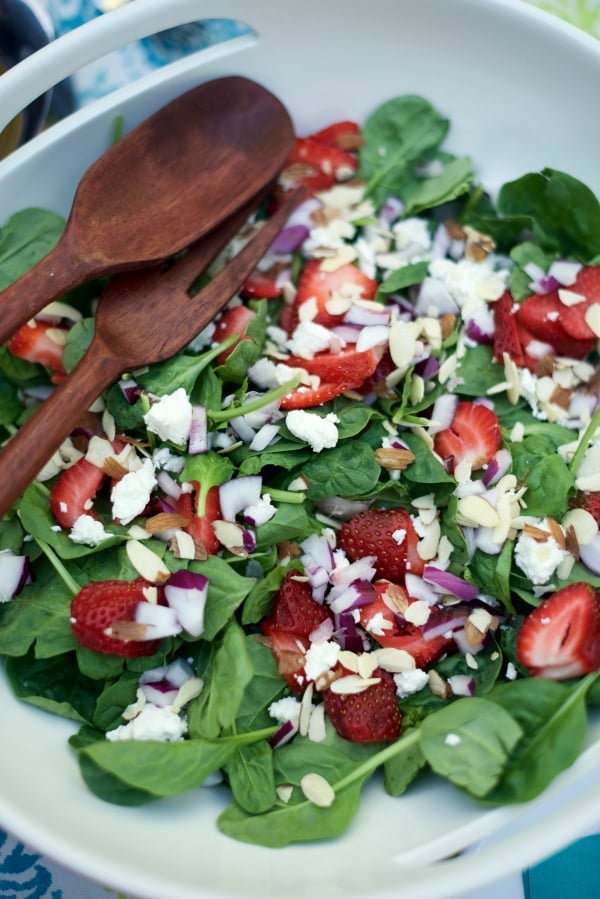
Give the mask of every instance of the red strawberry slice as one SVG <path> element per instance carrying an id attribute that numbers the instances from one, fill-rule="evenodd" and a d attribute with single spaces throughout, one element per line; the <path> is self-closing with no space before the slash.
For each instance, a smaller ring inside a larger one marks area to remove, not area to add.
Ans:
<path id="1" fill-rule="evenodd" d="M 280 278 L 281 271 L 278 267 L 264 271 L 256 268 L 247 279 L 240 291 L 241 296 L 247 299 L 255 298 L 262 299 L 274 299 L 281 296 L 283 289 L 282 282 Z"/>
<path id="2" fill-rule="evenodd" d="M 104 482 L 106 476 L 104 471 L 83 457 L 72 466 L 63 472 L 53 486 L 50 497 L 50 509 L 57 523 L 64 528 L 71 528 L 79 517 L 83 514 L 93 514 L 92 505 L 98 491 Z"/>
<path id="3" fill-rule="evenodd" d="M 160 640 L 145 640 L 136 638 L 135 612 L 139 603 L 148 601 L 143 591 L 151 585 L 143 579 L 138 579 L 132 582 L 113 580 L 86 584 L 73 599 L 71 606 L 71 622 L 73 632 L 80 645 L 100 653 L 131 657 L 149 656 L 156 652 L 160 644 Z M 113 635 L 111 631 L 117 624 L 124 625 L 123 630 L 131 629 L 132 637 L 127 639 Z"/>
<path id="4" fill-rule="evenodd" d="M 338 546 L 343 549 L 350 560 L 354 561 L 367 556 L 375 556 L 376 576 L 396 583 L 402 583 L 407 570 L 416 575 L 423 574 L 424 564 L 417 551 L 418 536 L 409 513 L 402 508 L 385 510 L 370 509 L 360 513 L 343 524 L 338 535 Z"/>
<path id="5" fill-rule="evenodd" d="M 494 326 L 494 358 L 501 363 L 505 352 L 517 365 L 522 366 L 524 362 L 524 356 L 513 308 L 514 302 L 511 294 L 507 291 L 493 304 Z"/>
<path id="6" fill-rule="evenodd" d="M 176 504 L 176 512 L 187 518 L 189 522 L 183 526 L 183 530 L 190 534 L 195 541 L 204 547 L 208 555 L 216 555 L 220 548 L 213 526 L 213 522 L 221 518 L 221 512 L 219 500 L 219 491 L 217 486 L 211 486 L 201 500 L 202 508 L 199 508 L 198 500 L 200 493 L 200 486 L 198 482 L 192 480 L 193 492 L 182 492 Z"/>
<path id="7" fill-rule="evenodd" d="M 527 616 L 518 634 L 516 647 L 519 662 L 528 668 L 532 676 L 560 680 L 578 677 L 600 669 L 600 591 L 585 582 L 578 582 L 562 588 L 545 600 Z"/>
<path id="8" fill-rule="evenodd" d="M 321 384 L 315 388 L 301 386 L 296 388 L 290 393 L 284 396 L 280 402 L 280 409 L 284 411 L 290 411 L 296 409 L 304 409 L 319 406 L 343 394 L 349 387 L 346 385 L 335 382 Z"/>
<path id="9" fill-rule="evenodd" d="M 350 290 L 362 299 L 372 299 L 375 295 L 378 286 L 376 281 L 366 275 L 353 263 L 348 263 L 332 271 L 322 270 L 320 259 L 312 259 L 306 265 L 298 281 L 296 296 L 288 324 L 290 334 L 300 321 L 299 308 L 307 302 L 312 302 L 314 315 L 310 315 L 313 321 L 327 327 L 331 327 L 342 322 L 345 313 L 330 312 L 327 307 L 335 293 Z"/>
<path id="10" fill-rule="evenodd" d="M 323 143 L 339 147 L 345 150 L 351 150 L 359 148 L 363 143 L 360 125 L 354 121 L 350 120 L 344 120 L 335 122 L 328 126 L 313 133 L 310 137 Z"/>
<path id="11" fill-rule="evenodd" d="M 221 352 L 217 358 L 218 364 L 223 364 L 236 346 L 244 339 L 249 339 L 246 332 L 249 323 L 255 317 L 256 313 L 252 310 L 241 304 L 225 310 L 217 321 L 213 338 L 216 343 L 221 343 L 233 336 L 239 337 L 231 346 Z"/>
<path id="12" fill-rule="evenodd" d="M 280 675 L 284 678 L 290 691 L 294 693 L 302 693 L 307 685 L 305 670 L 305 657 L 309 642 L 303 640 L 292 633 L 273 629 L 265 638 L 277 663 Z"/>
<path id="13" fill-rule="evenodd" d="M 562 309 L 561 322 L 565 331 L 573 338 L 577 340 L 589 340 L 594 341 L 598 335 L 590 328 L 585 319 L 585 315 L 592 304 L 600 304 L 600 266 L 589 266 L 582 269 L 577 276 L 575 283 L 567 290 L 585 297 L 585 301 L 568 306 L 561 302 Z"/>
<path id="14" fill-rule="evenodd" d="M 457 404 L 453 420 L 449 427 L 437 433 L 434 437 L 434 449 L 444 462 L 449 472 L 453 472 L 459 463 L 468 461 L 474 470 L 480 469 L 489 462 L 501 446 L 502 438 L 500 426 L 495 412 L 485 405 L 463 400 Z"/>
<path id="15" fill-rule="evenodd" d="M 293 570 L 287 573 L 277 593 L 272 613 L 261 622 L 261 629 L 266 636 L 275 631 L 290 633 L 305 639 L 326 620 L 331 617 L 329 610 L 314 600 L 310 586 L 306 581 L 296 580 L 303 575 L 297 570 Z"/>
<path id="16" fill-rule="evenodd" d="M 396 696 L 395 685 L 392 675 L 378 667 L 373 673 L 373 678 L 379 678 L 379 682 L 367 687 L 363 692 L 347 694 L 334 692 L 331 688 L 324 692 L 323 699 L 325 710 L 337 733 L 343 738 L 351 742 L 364 743 L 392 741 L 399 737 L 402 724 L 402 717 Z"/>
<path id="17" fill-rule="evenodd" d="M 383 595 L 389 587 L 388 582 L 381 582 L 375 585 L 379 595 L 373 602 L 360 609 L 360 624 L 381 647 L 401 649 L 412 655 L 418 668 L 423 668 L 440 658 L 444 653 L 457 648 L 451 636 L 440 635 L 432 638 L 426 638 L 423 628 L 402 620 L 384 600 Z M 394 592 L 405 593 L 398 585 L 394 584 Z M 411 600 L 406 596 L 409 605 Z"/>
<path id="18" fill-rule="evenodd" d="M 567 307 L 560 301 L 557 292 L 544 295 L 535 295 L 525 300 L 519 305 L 515 315 L 516 325 L 532 338 L 551 345 L 557 355 L 578 359 L 586 357 L 592 349 L 594 341 L 587 336 L 580 339 L 573 336 L 566 329 L 566 323 L 570 318 L 574 320 L 577 314 L 573 313 L 574 307 Z M 584 321 L 585 328 L 590 331 Z"/>
<path id="19" fill-rule="evenodd" d="M 8 350 L 14 355 L 32 362 L 40 364 L 49 369 L 52 383 L 58 383 L 64 379 L 65 372 L 62 360 L 66 336 L 68 329 L 49 322 L 33 320 L 20 328 L 10 339 L 7 344 Z"/>
<path id="20" fill-rule="evenodd" d="M 331 141 L 324 141 L 316 137 L 311 136 L 302 138 L 297 138 L 293 149 L 286 164 L 288 166 L 300 163 L 307 164 L 317 171 L 321 172 L 327 176 L 332 176 L 335 181 L 342 181 L 347 180 L 354 174 L 358 167 L 358 160 L 357 156 L 341 148 Z"/>
<path id="21" fill-rule="evenodd" d="M 304 368 L 309 374 L 316 375 L 324 382 L 338 382 L 346 384 L 348 389 L 361 386 L 365 379 L 371 376 L 376 369 L 384 348 L 373 348 L 363 351 L 357 351 L 355 345 L 348 345 L 338 353 L 326 352 L 319 352 L 311 359 L 307 359 L 297 356 L 291 356 L 283 360 L 288 366 Z"/>

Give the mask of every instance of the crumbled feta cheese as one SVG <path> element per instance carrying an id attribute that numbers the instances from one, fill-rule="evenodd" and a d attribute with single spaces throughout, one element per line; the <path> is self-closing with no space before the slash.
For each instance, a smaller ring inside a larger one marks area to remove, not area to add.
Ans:
<path id="1" fill-rule="evenodd" d="M 110 741 L 145 740 L 155 740 L 165 742 L 176 742 L 182 740 L 187 732 L 187 720 L 182 716 L 175 713 L 168 707 L 160 708 L 147 702 L 141 709 L 139 713 L 127 723 L 107 732 L 105 737 Z"/>
<path id="2" fill-rule="evenodd" d="M 512 680 L 516 679 L 517 675 L 517 670 L 514 664 L 509 661 L 506 668 L 506 677 L 508 680 Z"/>
<path id="3" fill-rule="evenodd" d="M 192 406 L 185 390 L 182 386 L 172 393 L 162 396 L 158 401 L 154 402 L 149 410 L 144 416 L 144 421 L 148 430 L 158 435 L 162 440 L 169 441 L 178 445 L 183 445 L 187 443 L 191 426 L 192 416 Z"/>
<path id="4" fill-rule="evenodd" d="M 534 585 L 542 585 L 547 583 L 561 563 L 569 555 L 567 551 L 561 548 L 550 534 L 546 540 L 538 540 L 523 531 L 517 539 L 514 555 L 515 562 Z M 545 520 L 542 520 L 538 526 L 544 530 Z"/>
<path id="5" fill-rule="evenodd" d="M 320 643 L 312 643 L 306 653 L 305 670 L 306 676 L 308 680 L 315 680 L 321 675 L 333 668 L 338 660 L 338 656 L 341 650 L 340 645 L 332 640 Z"/>
<path id="6" fill-rule="evenodd" d="M 429 270 L 430 276 L 442 282 L 454 300 L 463 311 L 463 316 L 472 306 L 477 305 L 483 301 L 495 301 L 502 295 L 505 289 L 509 273 L 507 269 L 495 271 L 487 261 L 477 263 L 467 259 L 462 259 L 456 262 L 446 259 L 436 259 L 430 263 Z"/>
<path id="7" fill-rule="evenodd" d="M 262 357 L 248 369 L 248 376 L 252 383 L 263 390 L 273 389 L 283 385 L 290 381 L 294 378 L 300 376 L 302 383 L 309 383 L 310 379 L 308 373 L 302 368 L 291 367 L 283 363 L 275 363 L 270 359 Z"/>
<path id="8" fill-rule="evenodd" d="M 338 437 L 338 431 L 336 424 L 340 421 L 335 413 L 330 413 L 323 417 L 315 413 L 308 412 L 304 410 L 291 410 L 286 417 L 286 426 L 293 435 L 309 443 L 314 452 L 318 453 L 327 448 L 332 448 L 337 445 Z"/>
<path id="9" fill-rule="evenodd" d="M 273 702 L 269 705 L 268 710 L 269 715 L 280 724 L 290 721 L 296 727 L 298 727 L 301 705 L 300 701 L 294 697 L 288 696 Z"/>
<path id="10" fill-rule="evenodd" d="M 312 321 L 305 321 L 299 323 L 292 336 L 286 343 L 286 347 L 291 353 L 304 359 L 312 359 L 316 353 L 329 349 L 334 336 L 330 330 L 319 324 Z"/>
<path id="11" fill-rule="evenodd" d="M 111 535 L 104 530 L 102 522 L 87 514 L 82 514 L 77 518 L 72 527 L 69 536 L 74 543 L 87 545 L 93 547 L 98 545 Z"/>
<path id="12" fill-rule="evenodd" d="M 258 527 L 271 519 L 276 514 L 277 508 L 272 505 L 270 494 L 264 494 L 257 502 L 244 508 L 243 513 L 246 520 L 252 525 Z"/>
<path id="13" fill-rule="evenodd" d="M 184 456 L 178 455 L 173 453 L 165 446 L 154 450 L 152 454 L 152 461 L 155 468 L 178 474 L 182 471 L 185 464 L 185 460 Z"/>
<path id="14" fill-rule="evenodd" d="M 144 459 L 141 468 L 136 471 L 129 472 L 115 484 L 111 492 L 112 510 L 113 518 L 124 524 L 130 523 L 136 516 L 141 514 L 149 502 L 152 490 L 156 484 L 155 469 L 150 459 Z"/>
<path id="15" fill-rule="evenodd" d="M 397 694 L 400 698 L 405 698 L 413 694 L 418 692 L 427 685 L 429 678 L 427 672 L 421 669 L 415 668 L 395 674 L 393 675 Z"/>

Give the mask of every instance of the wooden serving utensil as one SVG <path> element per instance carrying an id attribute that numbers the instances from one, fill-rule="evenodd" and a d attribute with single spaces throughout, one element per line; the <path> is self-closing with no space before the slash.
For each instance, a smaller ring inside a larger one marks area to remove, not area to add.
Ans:
<path id="1" fill-rule="evenodd" d="M 93 341 L 85 354 L 67 378 L 56 387 L 52 393 L 9 441 L 0 454 L 0 519 L 4 516 L 77 424 L 83 412 L 89 408 L 103 390 L 124 372 L 166 359 L 178 352 L 205 327 L 233 296 L 268 249 L 294 208 L 306 196 L 301 188 L 288 198 L 243 249 L 197 294 L 189 296 L 189 288 L 200 274 L 239 230 L 247 219 L 253 204 L 249 204 L 196 244 L 164 271 L 155 268 L 118 275 L 108 284 L 98 303 Z"/>
<path id="2" fill-rule="evenodd" d="M 247 78 L 233 76 L 214 80 L 196 87 L 164 106 L 122 138 L 89 167 L 80 181 L 63 235 L 54 249 L 26 274 L 0 293 L 0 344 L 52 300 L 87 280 L 160 263 L 207 234 L 271 182 L 283 166 L 294 141 L 293 125 L 285 108 L 273 94 Z"/>

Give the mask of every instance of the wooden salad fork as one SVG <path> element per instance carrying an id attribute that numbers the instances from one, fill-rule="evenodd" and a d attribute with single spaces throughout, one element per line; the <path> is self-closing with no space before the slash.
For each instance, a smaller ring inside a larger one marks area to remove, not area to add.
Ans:
<path id="1" fill-rule="evenodd" d="M 306 196 L 301 188 L 285 201 L 235 257 L 203 288 L 191 297 L 189 292 L 190 287 L 243 226 L 258 200 L 244 206 L 178 258 L 167 269 L 156 267 L 117 275 L 106 287 L 100 298 L 96 312 L 94 337 L 87 351 L 67 378 L 58 385 L 40 407 L 8 442 L 0 454 L 0 518 L 4 516 L 75 427 L 81 416 L 105 389 L 124 372 L 165 360 L 181 350 L 210 322 L 239 289 L 258 262 L 267 251 L 295 207 Z"/>

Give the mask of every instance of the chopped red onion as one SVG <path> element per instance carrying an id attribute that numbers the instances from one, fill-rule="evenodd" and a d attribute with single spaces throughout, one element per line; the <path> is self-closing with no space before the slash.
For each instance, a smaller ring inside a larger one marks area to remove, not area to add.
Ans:
<path id="1" fill-rule="evenodd" d="M 423 635 L 426 640 L 432 640 L 444 635 L 449 634 L 454 635 L 455 631 L 463 629 L 467 620 L 468 612 L 462 605 L 458 605 L 445 608 L 441 607 L 433 609 L 427 621 L 423 626 Z"/>
<path id="2" fill-rule="evenodd" d="M 454 418 L 458 402 L 458 397 L 456 394 L 444 393 L 437 398 L 434 404 L 431 416 L 431 423 L 428 429 L 429 434 L 435 434 L 450 427 Z"/>
<path id="3" fill-rule="evenodd" d="M 164 588 L 164 595 L 169 607 L 174 611 L 182 628 L 193 637 L 197 637 L 202 634 L 204 627 L 204 614 L 208 589 L 208 579 L 202 574 L 181 569 L 170 576 Z"/>
<path id="4" fill-rule="evenodd" d="M 472 341 L 478 344 L 489 344 L 493 343 L 494 337 L 494 319 L 489 307 L 486 303 L 480 303 L 471 310 L 465 324 L 465 335 Z"/>
<path id="5" fill-rule="evenodd" d="M 336 625 L 335 636 L 342 649 L 358 653 L 363 652 L 365 648 L 365 642 L 362 635 L 358 629 L 352 612 L 343 612 L 335 616 Z"/>
<path id="6" fill-rule="evenodd" d="M 395 196 L 389 196 L 385 201 L 380 211 L 379 222 L 385 227 L 389 228 L 392 224 L 401 214 L 404 208 L 404 202 Z"/>
<path id="7" fill-rule="evenodd" d="M 344 324 L 333 327 L 330 332 L 341 341 L 343 346 L 347 344 L 356 344 L 357 341 L 360 335 L 361 330 L 359 326 L 355 326 L 348 324 Z"/>
<path id="8" fill-rule="evenodd" d="M 244 416 L 239 416 L 231 419 L 230 424 L 231 428 L 242 441 L 247 444 L 250 444 L 255 435 L 255 430 L 249 425 Z"/>
<path id="9" fill-rule="evenodd" d="M 350 324 L 363 326 L 372 325 L 385 325 L 389 324 L 390 318 L 390 314 L 389 310 L 383 307 L 376 309 L 371 306 L 364 306 L 358 303 L 353 303 L 345 314 L 343 320 L 345 324 Z"/>
<path id="10" fill-rule="evenodd" d="M 269 250 L 270 253 L 279 254 L 290 254 L 299 248 L 309 235 L 309 228 L 304 224 L 299 223 L 297 224 L 288 224 L 278 235 Z"/>
<path id="11" fill-rule="evenodd" d="M 280 425 L 272 423 L 266 423 L 256 432 L 249 444 L 249 449 L 256 452 L 261 452 L 277 438 L 280 430 Z"/>
<path id="12" fill-rule="evenodd" d="M 179 690 L 171 684 L 165 681 L 158 681 L 156 682 L 148 682 L 139 686 L 145 696 L 147 701 L 161 708 L 167 707 L 173 703 Z"/>
<path id="13" fill-rule="evenodd" d="M 139 397 L 140 392 L 139 387 L 135 381 L 131 379 L 122 379 L 117 383 L 127 403 L 131 405 L 135 404 L 135 403 Z"/>
<path id="14" fill-rule="evenodd" d="M 208 430 L 207 411 L 205 406 L 199 405 L 192 405 L 192 413 L 188 447 L 188 452 L 192 455 L 204 453 L 208 451 Z"/>
<path id="15" fill-rule="evenodd" d="M 432 258 L 445 258 L 451 243 L 447 228 L 444 224 L 439 224 L 434 233 L 430 250 Z"/>
<path id="16" fill-rule="evenodd" d="M 579 546 L 579 554 L 580 560 L 593 574 L 600 575 L 600 532 L 590 542 Z"/>
<path id="17" fill-rule="evenodd" d="M 6 602 L 12 599 L 19 594 L 25 585 L 31 581 L 31 573 L 29 557 L 26 555 L 20 556 L 15 554 L 9 550 L 2 550 L 0 553 L 0 603 Z"/>
<path id="18" fill-rule="evenodd" d="M 419 363 L 416 369 L 417 373 L 425 380 L 435 377 L 439 371 L 440 367 L 440 362 L 435 356 L 431 355 L 423 362 Z"/>
<path id="19" fill-rule="evenodd" d="M 174 609 L 146 601 L 142 601 L 137 604 L 134 617 L 135 622 L 146 625 L 146 633 L 142 640 L 151 640 L 158 639 L 169 636 L 175 636 L 181 632 L 182 626 Z"/>
<path id="20" fill-rule="evenodd" d="M 237 515 L 246 507 L 256 504 L 260 499 L 262 487 L 262 479 L 260 475 L 249 475 L 238 477 L 223 484 L 219 487 L 219 497 L 222 519 L 226 521 L 235 522 Z"/>
<path id="21" fill-rule="evenodd" d="M 479 593 L 478 588 L 448 571 L 445 571 L 432 565 L 426 565 L 423 574 L 423 578 L 433 584 L 439 587 L 444 591 L 456 596 L 463 600 L 468 601 L 475 599 Z"/>
<path id="22" fill-rule="evenodd" d="M 333 635 L 334 627 L 333 620 L 329 617 L 324 619 L 319 626 L 309 633 L 309 642 L 318 644 L 329 641 Z"/>
<path id="23" fill-rule="evenodd" d="M 157 484 L 166 495 L 172 499 L 177 500 L 180 498 L 182 490 L 181 486 L 176 482 L 168 472 L 161 470 L 156 475 Z M 161 505 L 164 505 L 163 511 L 170 512 L 176 511 L 173 506 L 161 500 Z"/>
<path id="24" fill-rule="evenodd" d="M 340 591 L 334 588 L 329 595 L 328 599 L 328 603 L 332 611 L 335 614 L 353 610 L 370 604 L 376 600 L 377 593 L 370 581 L 360 580 L 352 583 Z"/>
<path id="25" fill-rule="evenodd" d="M 420 286 L 418 293 L 417 300 L 414 306 L 414 313 L 418 316 L 423 315 L 427 316 L 434 312 L 440 316 L 448 313 L 453 314 L 457 314 L 459 309 L 451 294 L 444 283 L 437 279 L 430 277 L 426 277 Z"/>
<path id="26" fill-rule="evenodd" d="M 289 720 L 284 722 L 274 735 L 270 738 L 269 743 L 272 749 L 275 749 L 290 741 L 298 732 L 298 726 L 291 721 Z"/>
<path id="27" fill-rule="evenodd" d="M 456 696 L 462 696 L 469 697 L 475 694 L 475 681 L 472 675 L 453 675 L 448 678 L 448 683 L 452 689 L 452 693 Z"/>
<path id="28" fill-rule="evenodd" d="M 256 537 L 254 533 L 247 528 L 242 528 L 242 544 L 245 552 L 250 553 L 254 552 L 256 548 L 257 544 Z"/>
<path id="29" fill-rule="evenodd" d="M 314 569 L 322 569 L 329 573 L 333 568 L 335 560 L 333 550 L 326 536 L 317 534 L 311 534 L 300 544 L 303 551 L 302 561 L 305 567 L 311 567 Z"/>
<path id="30" fill-rule="evenodd" d="M 314 222 L 312 218 L 313 213 L 318 210 L 323 208 L 323 204 L 317 197 L 310 197 L 294 209 L 286 223 L 286 227 L 292 227 L 300 223 L 309 229 L 314 228 Z"/>
<path id="31" fill-rule="evenodd" d="M 335 586 L 347 586 L 357 581 L 371 581 L 375 575 L 376 571 L 373 564 L 376 560 L 376 556 L 367 556 L 350 563 L 350 564 L 335 568 L 330 575 L 330 581 Z"/>
<path id="32" fill-rule="evenodd" d="M 511 452 L 505 448 L 501 448 L 494 455 L 485 468 L 482 480 L 487 487 L 495 484 L 509 471 L 512 461 Z"/>
<path id="33" fill-rule="evenodd" d="M 468 480 L 470 481 L 459 482 L 452 494 L 458 498 L 474 495 L 482 495 L 487 491 L 483 480 Z"/>

